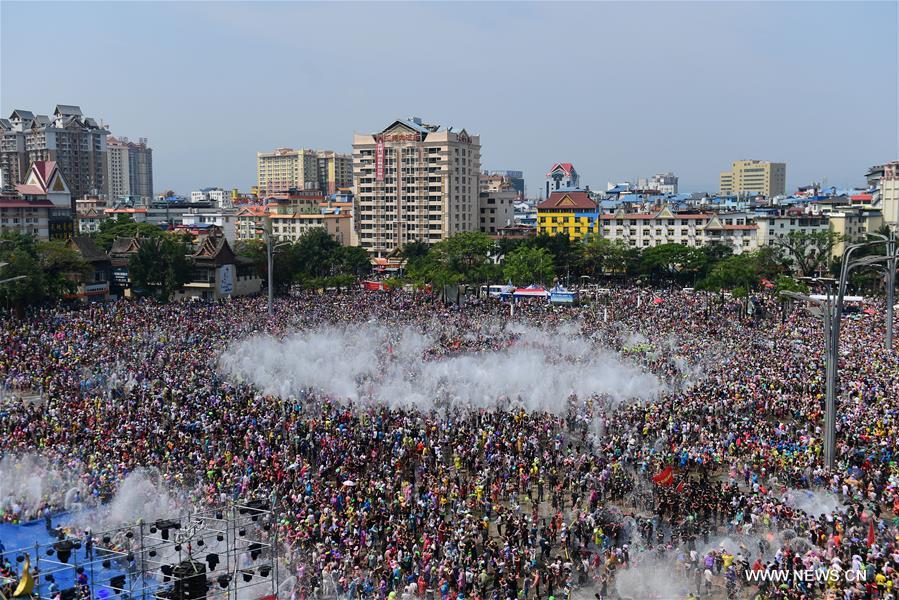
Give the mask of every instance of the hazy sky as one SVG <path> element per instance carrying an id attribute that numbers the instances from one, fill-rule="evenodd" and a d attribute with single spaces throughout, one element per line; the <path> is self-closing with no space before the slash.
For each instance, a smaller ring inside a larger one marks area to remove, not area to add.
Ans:
<path id="1" fill-rule="evenodd" d="M 0 1 L 0 107 L 4 117 L 17 107 L 48 115 L 57 103 L 80 105 L 86 114 L 105 121 L 114 135 L 148 138 L 154 152 L 155 188 L 185 192 L 205 186 L 249 188 L 255 181 L 255 152 L 285 146 L 351 151 L 353 132 L 377 132 L 394 119 L 413 115 L 481 135 L 483 169 L 523 169 L 530 191 L 536 191 L 553 162 L 573 162 L 587 185 L 603 189 L 606 183 L 671 170 L 680 176 L 682 190 L 717 190 L 717 174 L 737 158 L 754 158 L 787 162 L 787 189 L 825 177 L 828 185 L 861 185 L 868 165 L 899 158 L 897 122 L 897 2 L 879 2 L 434 3 L 14 2 Z"/>

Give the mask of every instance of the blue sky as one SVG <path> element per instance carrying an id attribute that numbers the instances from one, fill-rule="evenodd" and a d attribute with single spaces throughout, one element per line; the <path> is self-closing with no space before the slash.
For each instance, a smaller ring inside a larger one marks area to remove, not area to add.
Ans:
<path id="1" fill-rule="evenodd" d="M 114 135 L 148 138 L 154 150 L 155 188 L 183 192 L 210 185 L 248 189 L 255 181 L 255 151 L 284 146 L 351 150 L 353 132 L 377 132 L 394 118 L 412 116 L 481 134 L 483 168 L 524 170 L 529 190 L 536 190 L 553 162 L 573 162 L 591 188 L 672 169 L 685 190 L 716 190 L 718 173 L 736 159 L 753 158 L 787 162 L 788 188 L 825 178 L 829 186 L 861 185 L 866 167 L 898 157 L 897 2 L 836 2 L 468 3 L 4 2 L 0 6 L 0 109 L 5 117 L 16 107 L 49 114 L 57 103 L 80 105 L 86 114 L 105 121 Z"/>

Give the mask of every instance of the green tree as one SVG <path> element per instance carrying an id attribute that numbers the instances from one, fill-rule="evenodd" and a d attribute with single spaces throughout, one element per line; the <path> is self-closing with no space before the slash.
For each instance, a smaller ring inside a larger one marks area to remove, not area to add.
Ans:
<path id="1" fill-rule="evenodd" d="M 192 266 L 187 256 L 189 249 L 183 240 L 170 236 L 150 238 L 143 240 L 137 253 L 132 256 L 129 262 L 129 276 L 132 282 L 133 289 L 153 290 L 160 301 L 167 302 L 176 291 L 190 278 Z"/>
<path id="2" fill-rule="evenodd" d="M 371 260 L 366 250 L 358 246 L 340 246 L 334 250 L 332 258 L 333 271 L 339 274 L 346 275 L 351 275 L 357 277 L 363 277 L 369 274 L 372 269 Z"/>
<path id="3" fill-rule="evenodd" d="M 757 264 L 757 257 L 751 252 L 738 255 L 734 255 L 717 263 L 701 283 L 700 287 L 710 290 L 730 289 L 735 290 L 739 288 L 746 290 L 751 290 L 758 285 L 759 279 Z"/>
<path id="4" fill-rule="evenodd" d="M 497 255 L 501 257 L 509 254 L 520 246 L 532 246 L 533 240 L 528 238 L 510 237 L 501 237 L 495 241 L 496 251 Z"/>
<path id="5" fill-rule="evenodd" d="M 554 235 L 540 234 L 534 238 L 529 245 L 547 250 L 552 256 L 556 271 L 560 276 L 565 275 L 569 275 L 576 278 L 580 273 L 579 269 L 581 261 L 581 252 L 580 241 L 576 242 L 572 240 L 566 235 Z"/>
<path id="6" fill-rule="evenodd" d="M 729 245 L 721 243 L 710 243 L 700 247 L 700 250 L 706 258 L 709 268 L 713 267 L 716 263 L 733 255 L 733 248 Z"/>
<path id="7" fill-rule="evenodd" d="M 768 279 L 773 280 L 790 270 L 789 262 L 784 256 L 780 248 L 770 245 L 766 245 L 761 247 L 754 253 L 757 260 L 757 266 L 760 276 Z"/>
<path id="8" fill-rule="evenodd" d="M 707 263 L 707 258 L 703 251 L 697 248 L 674 243 L 668 243 L 644 249 L 640 257 L 640 267 L 642 271 L 656 279 L 660 278 L 678 281 L 682 283 L 694 281 L 703 273 Z"/>
<path id="9" fill-rule="evenodd" d="M 415 240 L 404 245 L 400 250 L 399 254 L 406 262 L 406 269 L 414 268 L 414 265 L 425 259 L 430 250 L 430 246 L 425 242 L 419 240 Z"/>
<path id="10" fill-rule="evenodd" d="M 491 269 L 488 265 L 492 263 L 491 257 L 496 251 L 494 242 L 486 234 L 479 232 L 462 232 L 454 235 L 432 246 L 427 258 L 434 263 L 431 269 L 444 270 L 458 282 L 463 282 L 475 284 L 485 280 L 489 275 Z"/>
<path id="11" fill-rule="evenodd" d="M 130 215 L 124 214 L 118 214 L 115 218 L 107 219 L 100 224 L 98 232 L 94 234 L 94 240 L 98 247 L 107 252 L 111 249 L 112 245 L 116 238 L 123 237 L 161 237 L 165 232 L 158 227 L 148 223 L 138 223 L 133 220 Z"/>
<path id="12" fill-rule="evenodd" d="M 75 291 L 80 279 L 91 272 L 91 268 L 83 259 L 80 254 L 71 248 L 65 241 L 57 240 L 38 242 L 38 253 L 44 281 L 46 296 L 50 298 L 57 298 Z"/>
<path id="13" fill-rule="evenodd" d="M 6 263 L 0 270 L 0 280 L 23 277 L 0 285 L 0 302 L 22 315 L 26 306 L 59 300 L 66 294 L 74 292 L 80 276 L 88 272 L 89 268 L 80 255 L 61 241 L 37 241 L 33 236 L 24 235 L 19 232 L 4 232 L 0 237 L 0 263 Z"/>
<path id="14" fill-rule="evenodd" d="M 842 236 L 832 230 L 824 231 L 793 231 L 773 242 L 783 253 L 799 276 L 807 277 L 819 273 L 827 271 L 835 245 L 844 240 Z"/>
<path id="15" fill-rule="evenodd" d="M 236 255 L 253 261 L 253 268 L 257 276 L 266 281 L 268 276 L 267 269 L 267 251 L 265 242 L 260 239 L 249 239 L 245 240 L 238 240 L 235 244 L 233 249 Z"/>
<path id="16" fill-rule="evenodd" d="M 341 245 L 322 228 L 314 228 L 309 230 L 301 236 L 286 255 L 289 260 L 291 269 L 294 273 L 294 280 L 300 280 L 306 278 L 324 277 L 334 273 L 334 257 Z"/>
<path id="17" fill-rule="evenodd" d="M 635 248 L 631 248 L 618 239 L 614 241 L 597 236 L 591 236 L 582 243 L 579 265 L 579 272 L 597 279 L 605 274 L 620 274 L 632 271 L 640 254 Z"/>
<path id="18" fill-rule="evenodd" d="M 6 307 L 14 309 L 21 317 L 24 307 L 42 302 L 47 298 L 47 291 L 38 253 L 37 242 L 33 236 L 24 235 L 18 232 L 5 232 L 0 235 L 0 263 L 6 263 L 0 270 L 0 280 L 22 277 L 18 280 L 0 284 L 0 299 Z"/>
<path id="19" fill-rule="evenodd" d="M 782 275 L 776 279 L 774 290 L 777 295 L 784 291 L 789 291 L 807 294 L 809 293 L 808 287 L 803 283 L 791 277 Z"/>
<path id="20" fill-rule="evenodd" d="M 555 275 L 555 269 L 552 256 L 546 249 L 522 246 L 505 256 L 503 268 L 503 276 L 517 285 L 528 285 L 534 283 L 551 284 Z"/>
<path id="21" fill-rule="evenodd" d="M 639 273 L 640 265 L 640 252 L 636 247 L 632 247 L 626 244 L 622 241 L 616 241 L 617 252 L 612 256 L 609 266 L 613 274 L 631 275 L 635 275 Z"/>

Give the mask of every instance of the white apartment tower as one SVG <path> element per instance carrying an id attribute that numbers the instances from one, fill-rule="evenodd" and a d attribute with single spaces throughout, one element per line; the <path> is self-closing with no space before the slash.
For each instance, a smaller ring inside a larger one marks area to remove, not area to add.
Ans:
<path id="1" fill-rule="evenodd" d="M 479 136 L 423 123 L 417 118 L 395 121 L 382 131 L 372 134 L 355 134 L 353 146 L 353 175 L 355 184 L 357 225 L 360 245 L 373 256 L 384 257 L 413 240 L 433 244 L 459 232 L 479 230 L 479 197 L 480 145 Z"/>
<path id="2" fill-rule="evenodd" d="M 107 140 L 107 148 L 109 191 L 109 195 L 112 200 L 125 196 L 139 196 L 144 203 L 149 203 L 153 198 L 152 148 L 148 147 L 146 138 L 140 138 L 138 142 L 131 142 L 127 137 L 121 138 L 109 136 Z"/>

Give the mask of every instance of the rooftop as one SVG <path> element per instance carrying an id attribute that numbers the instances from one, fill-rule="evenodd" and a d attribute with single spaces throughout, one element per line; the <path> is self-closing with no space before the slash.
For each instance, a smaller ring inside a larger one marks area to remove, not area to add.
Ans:
<path id="1" fill-rule="evenodd" d="M 548 199 L 537 205 L 537 210 L 558 209 L 570 209 L 593 210 L 597 209 L 597 204 L 591 199 L 586 191 L 578 190 L 560 192 L 552 192 Z"/>

